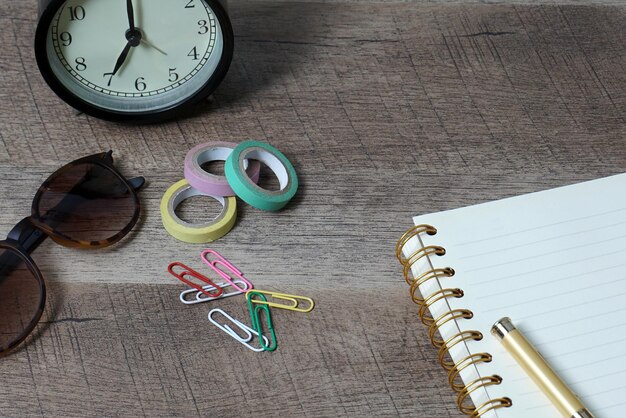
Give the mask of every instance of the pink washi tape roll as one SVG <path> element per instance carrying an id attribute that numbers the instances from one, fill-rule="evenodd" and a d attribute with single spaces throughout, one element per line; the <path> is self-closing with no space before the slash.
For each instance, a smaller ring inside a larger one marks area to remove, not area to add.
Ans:
<path id="1" fill-rule="evenodd" d="M 233 196 L 236 194 L 229 185 L 226 177 L 210 173 L 202 169 L 202 164 L 212 161 L 225 161 L 237 145 L 236 143 L 226 142 L 211 142 L 202 144 L 193 148 L 187 153 L 184 164 L 184 174 L 185 178 L 192 187 L 205 194 L 221 196 Z M 253 160 L 248 162 L 247 159 L 244 163 L 247 175 L 256 183 L 258 181 L 260 172 L 260 165 L 259 161 Z"/>

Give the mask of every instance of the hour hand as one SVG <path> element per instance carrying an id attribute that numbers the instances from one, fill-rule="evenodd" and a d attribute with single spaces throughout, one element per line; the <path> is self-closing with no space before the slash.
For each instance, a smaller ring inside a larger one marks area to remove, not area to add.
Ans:
<path id="1" fill-rule="evenodd" d="M 115 66 L 112 72 L 110 73 L 104 73 L 104 77 L 110 76 L 108 81 L 107 86 L 111 86 L 112 77 L 115 76 L 124 63 L 130 51 L 132 44 L 130 40 L 129 40 L 118 58 L 115 64 Z"/>
<path id="2" fill-rule="evenodd" d="M 126 45 L 118 58 L 118 59 L 113 70 L 112 75 L 116 74 L 123 64 L 129 53 L 130 49 L 132 45 L 130 41 L 126 43 Z"/>

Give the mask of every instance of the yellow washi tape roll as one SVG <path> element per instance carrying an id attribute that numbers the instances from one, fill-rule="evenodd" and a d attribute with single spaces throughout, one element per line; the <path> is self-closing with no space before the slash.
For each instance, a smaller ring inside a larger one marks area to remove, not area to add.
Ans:
<path id="1" fill-rule="evenodd" d="M 169 187 L 161 200 L 160 208 L 162 220 L 164 227 L 168 233 L 179 240 L 190 243 L 204 243 L 211 242 L 220 238 L 225 235 L 231 230 L 235 223 L 236 217 L 236 197 L 227 197 L 207 195 L 197 190 L 190 186 L 187 180 L 181 180 Z M 193 196 L 199 195 L 212 197 L 222 204 L 223 208 L 219 215 L 210 222 L 202 223 L 192 223 L 184 221 L 176 215 L 175 210 L 183 201 Z"/>

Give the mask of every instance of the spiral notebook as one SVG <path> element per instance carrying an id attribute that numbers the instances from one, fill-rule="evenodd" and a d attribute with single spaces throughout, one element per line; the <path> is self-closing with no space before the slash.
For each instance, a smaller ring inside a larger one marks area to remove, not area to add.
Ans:
<path id="1" fill-rule="evenodd" d="M 492 324 L 503 316 L 509 316 L 597 418 L 622 418 L 626 407 L 626 173 L 597 180 L 453 210 L 414 217 L 415 226 L 398 241 L 397 254 L 403 265 L 405 277 L 419 313 L 439 354 L 439 358 L 457 395 L 457 405 L 467 415 L 504 418 L 515 417 L 551 418 L 561 416 L 489 332 Z"/>

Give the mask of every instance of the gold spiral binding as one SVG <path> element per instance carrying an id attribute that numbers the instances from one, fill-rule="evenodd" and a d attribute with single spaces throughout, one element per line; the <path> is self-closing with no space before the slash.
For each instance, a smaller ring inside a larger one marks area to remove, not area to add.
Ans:
<path id="1" fill-rule="evenodd" d="M 432 279 L 442 277 L 450 277 L 454 276 L 455 272 L 452 268 L 437 268 L 428 270 L 421 275 L 416 278 L 407 281 L 410 285 L 410 292 L 412 296 L 413 301 L 418 304 L 422 303 L 425 300 L 416 295 L 416 293 L 421 285 Z"/>
<path id="2" fill-rule="evenodd" d="M 510 398 L 506 397 L 502 397 L 500 398 L 492 399 L 485 402 L 479 406 L 475 408 L 473 412 L 468 415 L 472 418 L 477 418 L 482 416 L 488 412 L 495 409 L 504 408 L 512 406 L 512 402 Z"/>
<path id="3" fill-rule="evenodd" d="M 402 250 L 405 244 L 412 238 L 422 233 L 426 233 L 430 235 L 435 235 L 437 231 L 435 228 L 429 225 L 416 225 L 405 232 L 399 240 L 396 245 L 396 256 L 401 264 L 404 264 L 405 259 L 403 256 Z"/>
<path id="4" fill-rule="evenodd" d="M 432 246 L 421 247 L 410 255 L 404 262 L 404 269 L 403 273 L 408 283 L 410 279 L 409 279 L 408 275 L 411 271 L 411 267 L 419 260 L 425 257 L 432 255 L 438 255 L 440 256 L 445 255 L 445 250 L 443 247 L 437 246 L 432 245 Z"/>
<path id="5" fill-rule="evenodd" d="M 476 408 L 472 405 L 467 405 L 465 401 L 468 399 L 469 395 L 477 389 L 493 385 L 498 385 L 502 382 L 502 378 L 497 375 L 490 375 L 492 376 L 481 377 L 477 379 L 466 385 L 464 389 L 458 393 L 457 400 L 457 405 L 459 409 L 464 413 L 469 414 L 473 413 Z"/>
<path id="6" fill-rule="evenodd" d="M 409 292 L 412 300 L 419 306 L 418 315 L 422 323 L 428 327 L 429 337 L 432 343 L 438 350 L 438 358 L 442 366 L 448 373 L 448 380 L 450 385 L 457 393 L 457 406 L 461 412 L 473 418 L 481 417 L 488 412 L 496 409 L 509 407 L 513 404 L 509 397 L 502 397 L 488 400 L 477 406 L 471 403 L 470 395 L 480 389 L 501 384 L 503 379 L 497 375 L 480 377 L 467 384 L 463 384 L 460 377 L 462 371 L 477 364 L 491 362 L 492 356 L 488 353 L 477 353 L 471 354 L 456 363 L 451 359 L 450 350 L 455 346 L 464 344 L 469 341 L 478 341 L 483 338 L 483 334 L 475 330 L 463 330 L 444 340 L 441 336 L 440 328 L 445 324 L 463 319 L 470 320 L 473 316 L 473 312 L 467 309 L 452 309 L 437 317 L 433 317 L 431 308 L 437 303 L 452 298 L 462 298 L 464 294 L 463 290 L 458 288 L 441 288 L 427 295 L 423 294 L 419 287 L 430 281 L 453 277 L 455 272 L 451 267 L 429 269 L 417 276 L 413 276 L 411 268 L 419 260 L 432 255 L 443 256 L 446 252 L 445 248 L 434 245 L 421 246 L 406 257 L 403 249 L 410 240 L 422 234 L 434 235 L 438 232 L 435 227 L 425 224 L 421 224 L 413 227 L 406 231 L 398 241 L 396 245 L 396 256 L 403 267 L 403 274 L 406 281 L 410 286 Z"/>
<path id="7" fill-rule="evenodd" d="M 465 295 L 461 289 L 455 289 L 445 288 L 437 291 L 433 293 L 421 303 L 420 310 L 419 308 L 418 314 L 423 324 L 430 327 L 436 320 L 431 316 L 425 316 L 431 306 L 438 302 L 438 301 L 452 297 L 459 298 Z"/>
<path id="8" fill-rule="evenodd" d="M 480 332 L 472 330 L 467 330 L 456 334 L 451 337 L 439 348 L 438 357 L 440 362 L 444 368 L 448 371 L 455 367 L 456 364 L 453 361 L 446 359 L 446 355 L 450 356 L 448 355 L 451 348 L 458 344 L 471 340 L 476 341 L 481 341 L 484 335 Z"/>
<path id="9" fill-rule="evenodd" d="M 492 361 L 492 357 L 491 354 L 482 352 L 483 353 L 477 353 L 471 354 L 464 358 L 455 365 L 449 372 L 448 377 L 448 381 L 451 387 L 457 392 L 461 392 L 466 386 L 462 383 L 460 384 L 456 383 L 457 377 L 458 378 L 463 370 L 471 366 L 476 365 L 480 363 L 488 363 Z"/>
<path id="10" fill-rule="evenodd" d="M 438 349 L 443 346 L 445 342 L 444 340 L 435 336 L 436 332 L 445 324 L 451 321 L 455 321 L 459 319 L 471 319 L 473 316 L 473 312 L 469 310 L 465 309 L 453 309 L 446 312 L 440 316 L 432 322 L 429 328 L 429 336 L 434 346 Z"/>

